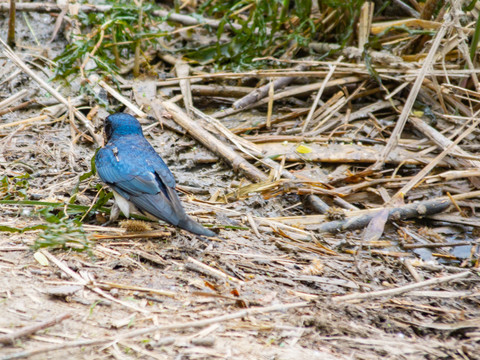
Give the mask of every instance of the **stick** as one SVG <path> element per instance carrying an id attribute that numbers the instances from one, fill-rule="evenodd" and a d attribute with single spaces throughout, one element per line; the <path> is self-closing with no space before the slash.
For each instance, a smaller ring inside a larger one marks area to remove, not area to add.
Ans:
<path id="1" fill-rule="evenodd" d="M 387 145 L 382 153 L 379 161 L 374 165 L 374 169 L 378 169 L 382 167 L 391 151 L 397 144 L 410 113 L 421 87 L 426 74 L 431 68 L 436 53 L 445 34 L 448 27 L 451 26 L 451 21 L 446 21 L 439 30 L 435 38 L 431 48 L 425 60 L 421 70 L 417 77 L 406 101 L 401 114 L 391 135 Z"/>
<path id="2" fill-rule="evenodd" d="M 261 171 L 251 164 L 229 147 L 224 144 L 214 136 L 200 126 L 185 114 L 181 108 L 175 104 L 167 101 L 162 101 L 161 104 L 164 108 L 172 114 L 174 121 L 187 131 L 190 135 L 210 150 L 221 157 L 231 165 L 234 171 L 243 171 L 247 177 L 256 182 L 265 181 L 267 180 L 267 176 Z"/>
<path id="3" fill-rule="evenodd" d="M 26 89 L 24 89 L 12 95 L 6 99 L 2 101 L 0 101 L 0 109 L 4 108 L 4 107 L 8 106 L 16 101 L 20 99 L 22 99 L 29 95 L 30 91 Z"/>
<path id="4" fill-rule="evenodd" d="M 71 318 L 72 314 L 67 313 L 60 315 L 53 318 L 34 325 L 26 326 L 20 329 L 8 334 L 0 336 L 0 344 L 9 345 L 14 344 L 16 339 L 27 336 L 31 335 L 39 331 L 57 324 L 61 322 L 66 319 Z"/>
<path id="5" fill-rule="evenodd" d="M 109 85 L 105 82 L 105 81 L 101 80 L 97 83 L 102 87 L 111 95 L 126 106 L 127 107 L 139 117 L 144 118 L 148 115 L 140 109 L 134 104 L 127 99 L 121 94 L 116 90 Z M 95 75 L 94 79 L 98 79 L 98 76 Z"/>
<path id="6" fill-rule="evenodd" d="M 368 41 L 370 34 L 370 30 L 372 22 L 372 19 L 374 11 L 374 3 L 369 1 L 365 1 L 361 7 L 360 12 L 358 30 L 358 50 L 363 51 L 365 45 Z"/>
<path id="7" fill-rule="evenodd" d="M 289 84 L 293 81 L 299 77 L 296 76 L 292 76 L 288 77 L 283 77 L 279 78 L 272 82 L 272 85 L 269 83 L 261 87 L 256 89 L 249 94 L 236 101 L 232 105 L 232 109 L 241 109 L 266 97 L 268 94 L 270 86 L 273 86 L 274 90 L 275 91 L 283 88 Z M 302 64 L 293 68 L 294 71 L 304 71 L 308 69 L 308 65 Z"/>
<path id="8" fill-rule="evenodd" d="M 407 192 L 414 188 L 416 184 L 424 178 L 435 166 L 457 146 L 463 139 L 477 128 L 480 123 L 480 118 L 472 123 L 469 128 L 462 133 L 458 138 L 449 145 L 427 165 L 418 173 L 405 185 L 391 198 L 391 202 L 395 202 L 395 200 L 403 198 Z M 475 118 L 480 113 L 479 109 L 471 118 Z"/>
<path id="9" fill-rule="evenodd" d="M 18 105 L 12 107 L 8 107 L 2 110 L 0 110 L 0 116 L 8 113 L 12 113 L 18 110 L 24 109 L 25 108 L 37 102 L 36 101 L 36 100 L 31 99 L 21 103 Z"/>
<path id="10" fill-rule="evenodd" d="M 207 25 L 213 28 L 218 28 L 221 23 L 219 20 L 206 19 L 200 20 L 191 16 L 174 13 L 163 10 L 156 10 L 152 11 L 153 16 L 166 17 L 168 20 L 177 22 L 186 25 L 198 25 L 202 24 Z M 61 12 L 62 8 L 58 5 L 51 3 L 19 3 L 15 6 L 17 11 L 34 12 Z M 112 7 L 111 5 L 96 5 L 84 4 L 80 6 L 79 11 L 84 13 L 97 12 L 108 12 Z M 242 25 L 228 23 L 223 27 L 226 29 L 242 30 Z M 0 3 L 0 13 L 10 9 L 10 5 L 7 3 Z"/>
<path id="11" fill-rule="evenodd" d="M 412 263 L 412 260 L 410 259 L 406 259 L 402 261 L 405 267 L 410 273 L 415 280 L 416 282 L 420 282 L 424 281 L 424 279 L 417 271 Z"/>
<path id="12" fill-rule="evenodd" d="M 343 56 L 340 56 L 337 60 L 335 64 L 329 65 L 329 72 L 323 80 L 322 85 L 317 94 L 311 107 L 306 119 L 305 118 L 304 124 L 302 129 L 302 133 L 306 133 L 305 132 L 313 116 L 322 95 L 325 89 L 326 84 L 329 82 L 331 77 L 332 77 L 338 63 L 339 63 L 343 60 Z"/>
<path id="13" fill-rule="evenodd" d="M 63 344 L 40 348 L 34 350 L 21 352 L 2 357 L 0 360 L 10 360 L 24 358 L 39 354 L 45 353 L 50 351 L 59 350 L 67 348 L 82 347 L 105 344 L 111 342 L 117 342 L 123 340 L 145 335 L 159 331 L 168 331 L 204 327 L 213 324 L 245 317 L 256 314 L 262 314 L 309 306 L 309 302 L 300 302 L 296 303 L 275 305 L 261 308 L 253 308 L 239 311 L 234 313 L 207 319 L 192 321 L 184 323 L 175 323 L 170 325 L 154 326 L 127 332 L 116 337 L 108 337 L 92 340 L 83 340 L 63 343 Z"/>
<path id="14" fill-rule="evenodd" d="M 14 48 L 16 44 L 15 39 L 15 28 L 16 10 L 16 6 L 15 0 L 10 0 L 9 16 L 8 29 L 7 42 L 10 47 Z"/>
<path id="15" fill-rule="evenodd" d="M 3 53 L 14 63 L 34 80 L 60 102 L 68 107 L 69 103 L 67 99 L 63 96 L 49 84 L 42 79 L 27 66 L 13 51 L 0 37 L 0 43 L 3 47 Z M 103 140 L 101 136 L 95 133 L 94 125 L 77 109 L 73 108 L 74 113 L 77 118 L 87 129 L 95 141 L 97 145 L 103 145 Z"/>
<path id="16" fill-rule="evenodd" d="M 439 147 L 443 150 L 447 147 L 451 145 L 453 141 L 449 139 L 432 127 L 424 122 L 423 120 L 413 116 L 408 119 L 415 127 L 416 129 L 420 131 L 436 144 Z M 480 161 L 469 160 L 461 159 L 460 157 L 459 161 L 471 167 L 480 168 Z M 452 152 L 463 155 L 467 156 L 471 156 L 473 155 L 463 149 L 457 145 L 452 148 Z"/>
<path id="17" fill-rule="evenodd" d="M 403 220 L 416 217 L 422 217 L 440 212 L 444 210 L 450 206 L 451 202 L 449 199 L 438 199 L 434 200 L 429 200 L 389 209 L 388 220 Z M 307 226 L 307 229 L 322 232 L 336 233 L 343 231 L 357 229 L 365 227 L 378 213 L 386 208 L 378 208 L 367 214 L 353 217 L 342 220 L 332 221 L 317 225 L 313 225 Z"/>
<path id="18" fill-rule="evenodd" d="M 119 300 L 112 296 L 106 293 L 95 285 L 94 282 L 92 286 L 84 279 L 79 275 L 73 271 L 64 263 L 60 260 L 57 259 L 54 255 L 50 254 L 47 250 L 43 249 L 44 250 L 40 250 L 42 254 L 46 256 L 48 259 L 54 263 L 63 271 L 68 275 L 77 281 L 82 285 L 88 288 L 92 291 L 105 298 L 111 301 L 134 310 L 145 314 L 149 314 L 150 312 L 146 310 Z"/>
<path id="19" fill-rule="evenodd" d="M 320 83 L 314 83 L 296 87 L 282 92 L 276 93 L 273 97 L 274 101 L 293 96 L 298 95 L 309 93 L 313 91 L 317 90 L 323 87 L 328 88 L 335 87 L 352 83 L 360 82 L 362 79 L 356 76 L 350 76 L 339 79 L 330 80 L 324 86 L 324 82 Z M 244 110 L 248 110 L 259 106 L 267 104 L 269 100 L 268 98 L 264 98 L 240 109 L 235 109 L 231 108 L 224 110 L 218 111 L 210 116 L 219 118 L 234 114 Z"/>
<path id="20" fill-rule="evenodd" d="M 140 59 L 141 45 L 141 41 L 139 37 L 135 42 L 134 64 L 133 69 L 133 74 L 134 78 L 138 77 L 140 73 Z M 138 24 L 137 22 L 138 29 L 143 29 L 143 0 L 140 0 L 138 5 L 140 8 L 138 19 Z"/>
<path id="21" fill-rule="evenodd" d="M 100 234 L 94 234 L 92 235 L 92 239 L 100 240 L 111 239 L 126 239 L 149 238 L 157 238 L 162 237 L 162 238 L 166 237 L 171 236 L 171 232 L 167 231 L 159 231 L 155 230 L 153 231 L 149 231 L 136 233 L 118 234 L 108 234 L 104 235 Z"/>
<path id="22" fill-rule="evenodd" d="M 254 144 L 249 141 L 234 134 L 216 119 L 203 113 L 195 108 L 193 108 L 195 114 L 201 117 L 210 123 L 228 139 L 246 154 L 254 158 L 258 157 L 262 157 L 261 162 L 265 165 L 270 167 L 277 172 L 280 171 L 280 176 L 290 179 L 296 180 L 297 178 L 295 175 L 286 170 L 276 162 L 267 156 L 264 156 L 261 150 Z M 325 203 L 315 194 L 305 196 L 305 197 L 315 211 L 321 213 L 325 213 L 330 207 Z"/>
<path id="23" fill-rule="evenodd" d="M 5 129 L 3 128 L 11 127 L 24 124 L 32 123 L 43 120 L 48 118 L 48 116 L 46 115 L 41 115 L 39 116 L 27 119 L 17 121 L 9 123 L 1 124 L 0 125 L 0 129 Z"/>
<path id="24" fill-rule="evenodd" d="M 191 88 L 191 81 L 188 79 L 181 79 L 179 84 L 183 98 L 184 108 L 185 106 L 187 116 L 192 117 L 193 100 Z M 181 59 L 178 59 L 175 65 L 175 70 L 177 77 L 181 78 L 188 76 L 191 70 L 189 65 Z"/>
<path id="25" fill-rule="evenodd" d="M 353 300 L 368 299 L 386 296 L 392 296 L 401 294 L 420 288 L 439 284 L 448 282 L 459 279 L 468 277 L 471 273 L 470 271 L 466 271 L 457 274 L 446 276 L 439 278 L 435 278 L 424 281 L 406 285 L 399 288 L 376 291 L 365 293 L 358 293 L 335 297 L 332 300 L 335 302 L 341 302 Z"/>
<path id="26" fill-rule="evenodd" d="M 480 245 L 480 242 L 476 241 L 459 241 L 461 242 L 447 243 L 436 243 L 414 244 L 402 244 L 401 247 L 405 249 L 429 248 L 451 247 L 464 246 L 471 246 Z"/>
<path id="27" fill-rule="evenodd" d="M 415 18 L 419 18 L 420 14 L 419 12 L 408 5 L 404 2 L 400 0 L 393 0 L 393 4 L 394 3 L 402 9 L 402 10 L 407 12 L 411 17 Z M 424 7 L 426 7 L 425 5 Z M 423 14 L 423 11 L 422 12 Z"/>
<path id="28" fill-rule="evenodd" d="M 189 263 L 186 264 L 186 267 L 192 270 L 194 270 L 213 277 L 218 279 L 219 278 L 225 281 L 229 280 L 239 285 L 244 285 L 245 282 L 223 272 L 213 268 L 189 256 L 187 259 Z M 189 267 L 189 264 L 193 264 L 195 267 Z"/>
<path id="29" fill-rule="evenodd" d="M 118 284 L 110 282 L 99 282 L 97 285 L 106 289 L 109 290 L 112 288 L 131 290 L 136 291 L 145 292 L 157 295 L 165 296 L 173 298 L 177 297 L 178 295 L 177 293 L 170 291 L 163 290 L 151 288 L 135 286 L 133 285 L 126 285 Z"/>

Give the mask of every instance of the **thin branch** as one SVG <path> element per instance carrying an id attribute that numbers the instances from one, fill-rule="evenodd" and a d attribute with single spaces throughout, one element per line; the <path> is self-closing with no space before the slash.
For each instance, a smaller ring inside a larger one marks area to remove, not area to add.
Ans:
<path id="1" fill-rule="evenodd" d="M 57 316 L 52 319 L 44 321 L 38 324 L 33 325 L 24 327 L 20 329 L 5 335 L 0 336 L 0 344 L 8 345 L 9 344 L 14 344 L 16 340 L 22 337 L 28 336 L 33 334 L 39 331 L 47 328 L 57 324 L 71 317 L 73 314 L 66 313 L 61 315 Z"/>
<path id="2" fill-rule="evenodd" d="M 42 79 L 26 65 L 4 41 L 0 37 L 0 43 L 3 47 L 3 53 L 14 63 L 34 80 L 43 88 L 59 101 L 68 107 L 69 103 L 67 99 L 63 96 L 49 84 Z M 94 125 L 77 109 L 73 108 L 74 113 L 77 118 L 87 129 L 97 144 L 98 145 L 103 145 L 103 140 L 101 136 L 95 133 Z"/>
<path id="3" fill-rule="evenodd" d="M 401 114 L 392 133 L 389 141 L 383 152 L 382 152 L 380 160 L 373 166 L 377 170 L 382 167 L 391 151 L 396 147 L 402 132 L 421 87 L 424 79 L 428 71 L 431 69 L 433 61 L 440 44 L 444 37 L 448 28 L 452 25 L 451 19 L 448 19 L 439 30 L 434 40 L 431 48 L 418 75 L 406 101 Z"/>
<path id="4" fill-rule="evenodd" d="M 341 302 L 353 300 L 369 299 L 387 296 L 393 296 L 402 294 L 416 289 L 440 284 L 468 277 L 472 274 L 470 271 L 467 271 L 456 274 L 427 280 L 426 281 L 418 282 L 393 289 L 382 290 L 365 293 L 358 293 L 335 297 L 332 300 L 335 302 Z"/>
<path id="5" fill-rule="evenodd" d="M 67 342 L 59 345 L 55 345 L 9 355 L 0 358 L 0 360 L 9 360 L 25 358 L 57 350 L 106 344 L 111 342 L 116 343 L 123 340 L 154 333 L 160 331 L 168 331 L 204 327 L 213 324 L 232 320 L 258 314 L 263 314 L 273 312 L 284 311 L 291 309 L 305 307 L 309 306 L 309 302 L 297 302 L 299 303 L 272 305 L 274 306 L 259 308 L 254 308 L 243 310 L 237 312 L 203 320 L 199 320 L 182 323 L 176 323 L 169 325 L 154 326 L 127 332 L 115 337 L 107 337 L 98 339 Z"/>

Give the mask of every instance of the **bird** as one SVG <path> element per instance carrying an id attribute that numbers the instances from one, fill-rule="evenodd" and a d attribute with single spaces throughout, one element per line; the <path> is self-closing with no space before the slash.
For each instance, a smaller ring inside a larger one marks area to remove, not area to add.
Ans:
<path id="1" fill-rule="evenodd" d="M 132 205 L 145 215 L 163 221 L 194 234 L 210 237 L 217 236 L 214 232 L 205 228 L 187 215 L 182 205 L 175 188 L 176 183 L 173 175 L 161 157 L 143 135 L 142 127 L 135 117 L 125 113 L 115 113 L 107 117 L 104 122 L 104 129 L 107 142 L 105 146 L 98 150 L 95 156 L 95 166 L 100 179 L 112 189 L 117 205 L 127 218 L 132 210 Z"/>

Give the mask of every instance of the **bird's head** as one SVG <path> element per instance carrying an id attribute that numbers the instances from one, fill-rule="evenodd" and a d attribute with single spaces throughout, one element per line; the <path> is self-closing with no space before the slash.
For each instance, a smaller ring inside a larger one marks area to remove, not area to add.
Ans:
<path id="1" fill-rule="evenodd" d="M 138 135 L 143 135 L 142 129 L 140 124 L 136 118 L 128 114 L 122 113 L 116 113 L 106 117 L 104 125 L 105 129 L 105 133 L 108 141 L 115 136 Z"/>

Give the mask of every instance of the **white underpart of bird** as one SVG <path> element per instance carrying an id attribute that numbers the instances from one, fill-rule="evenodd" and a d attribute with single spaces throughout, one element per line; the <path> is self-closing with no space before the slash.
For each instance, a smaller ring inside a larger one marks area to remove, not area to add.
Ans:
<path id="1" fill-rule="evenodd" d="M 130 202 L 115 191 L 113 190 L 115 201 L 120 210 L 124 215 L 127 218 L 129 218 L 131 210 L 135 209 L 134 208 L 134 205 L 130 203 Z"/>

